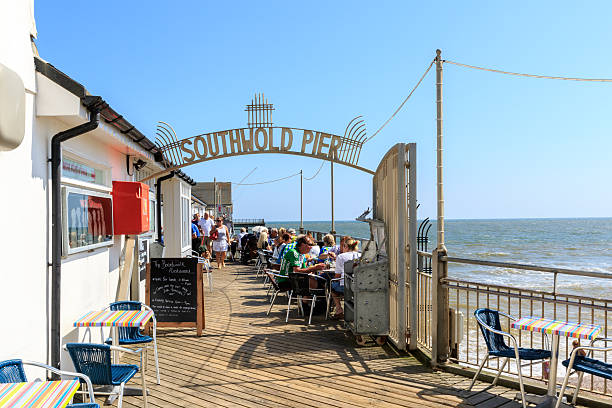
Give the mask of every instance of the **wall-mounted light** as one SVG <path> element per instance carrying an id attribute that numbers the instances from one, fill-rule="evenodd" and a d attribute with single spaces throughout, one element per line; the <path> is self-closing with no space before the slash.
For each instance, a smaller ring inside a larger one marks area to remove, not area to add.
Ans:
<path id="1" fill-rule="evenodd" d="M 142 159 L 138 159 L 133 165 L 135 170 L 139 170 L 146 166 L 147 163 L 143 160 Z"/>
<path id="2" fill-rule="evenodd" d="M 129 156 L 128 154 L 126 162 L 127 172 L 129 176 L 133 175 L 133 170 L 138 171 L 142 169 L 142 168 L 146 166 L 147 162 L 135 156 Z"/>

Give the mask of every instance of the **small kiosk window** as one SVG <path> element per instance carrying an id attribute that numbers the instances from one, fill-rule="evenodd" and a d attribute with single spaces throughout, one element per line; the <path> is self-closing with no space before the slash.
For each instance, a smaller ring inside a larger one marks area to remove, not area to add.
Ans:
<path id="1" fill-rule="evenodd" d="M 62 176 L 71 179 L 99 185 L 107 185 L 106 174 L 105 170 L 93 167 L 67 157 L 64 157 L 62 161 Z"/>
<path id="2" fill-rule="evenodd" d="M 191 230 L 190 207 L 190 200 L 185 197 L 181 197 L 181 214 L 182 236 L 182 246 L 183 248 L 187 247 L 191 245 Z"/>
<path id="3" fill-rule="evenodd" d="M 112 201 L 111 195 L 68 187 L 64 187 L 63 196 L 64 201 L 63 212 L 63 233 L 64 254 L 71 254 L 113 244 Z"/>
<path id="4" fill-rule="evenodd" d="M 157 211 L 156 200 L 150 198 L 149 203 L 149 219 L 150 223 L 149 232 L 151 233 L 155 233 L 156 231 L 156 219 Z"/>

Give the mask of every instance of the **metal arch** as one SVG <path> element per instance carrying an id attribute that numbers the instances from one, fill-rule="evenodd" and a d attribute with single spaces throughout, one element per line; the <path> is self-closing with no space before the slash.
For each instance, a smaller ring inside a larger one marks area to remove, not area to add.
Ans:
<path id="1" fill-rule="evenodd" d="M 182 164 L 182 158 L 178 150 L 178 139 L 175 131 L 169 123 L 161 121 L 158 121 L 157 130 L 156 134 L 161 138 L 167 141 L 167 145 L 161 148 L 163 154 L 164 151 L 168 152 L 169 159 L 176 164 Z M 163 133 L 164 137 L 158 132 Z"/>
<path id="2" fill-rule="evenodd" d="M 192 165 L 217 159 L 256 154 L 287 154 L 307 157 L 319 160 L 323 160 L 346 166 L 369 174 L 374 176 L 375 172 L 369 169 L 346 162 L 320 157 L 315 157 L 307 153 L 296 152 L 292 151 L 284 151 L 280 152 L 272 151 L 252 151 L 248 152 L 235 153 L 231 155 L 220 155 L 212 157 L 206 157 L 206 158 L 185 163 L 171 167 L 150 175 L 138 181 L 144 182 L 150 179 L 156 178 L 175 170 Z"/>

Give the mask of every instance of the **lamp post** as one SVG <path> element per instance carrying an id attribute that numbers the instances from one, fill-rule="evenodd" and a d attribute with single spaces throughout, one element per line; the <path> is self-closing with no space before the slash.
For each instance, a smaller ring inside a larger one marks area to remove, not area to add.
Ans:
<path id="1" fill-rule="evenodd" d="M 299 228 L 300 234 L 304 234 L 303 219 L 303 170 L 300 170 L 300 226 Z"/>
<path id="2" fill-rule="evenodd" d="M 331 181 L 331 229 L 330 233 L 332 234 L 336 234 L 335 228 L 334 211 L 334 163 L 335 162 L 331 161 L 330 171 Z"/>
<path id="3" fill-rule="evenodd" d="M 446 249 L 444 241 L 444 207 L 443 184 L 443 136 L 442 129 L 443 121 L 442 96 L 443 74 L 441 55 L 441 49 L 436 50 L 436 93 L 437 115 L 437 247 L 440 252 L 446 253 Z"/>

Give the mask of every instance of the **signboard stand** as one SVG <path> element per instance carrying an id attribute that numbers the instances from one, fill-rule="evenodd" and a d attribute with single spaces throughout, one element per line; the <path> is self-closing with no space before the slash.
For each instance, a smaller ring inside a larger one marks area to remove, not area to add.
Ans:
<path id="1" fill-rule="evenodd" d="M 202 336 L 202 332 L 205 327 L 205 316 L 202 271 L 202 264 L 197 263 L 197 258 L 152 258 L 146 267 L 146 302 L 155 312 L 158 327 L 178 327 L 183 328 L 196 327 L 198 336 Z"/>

